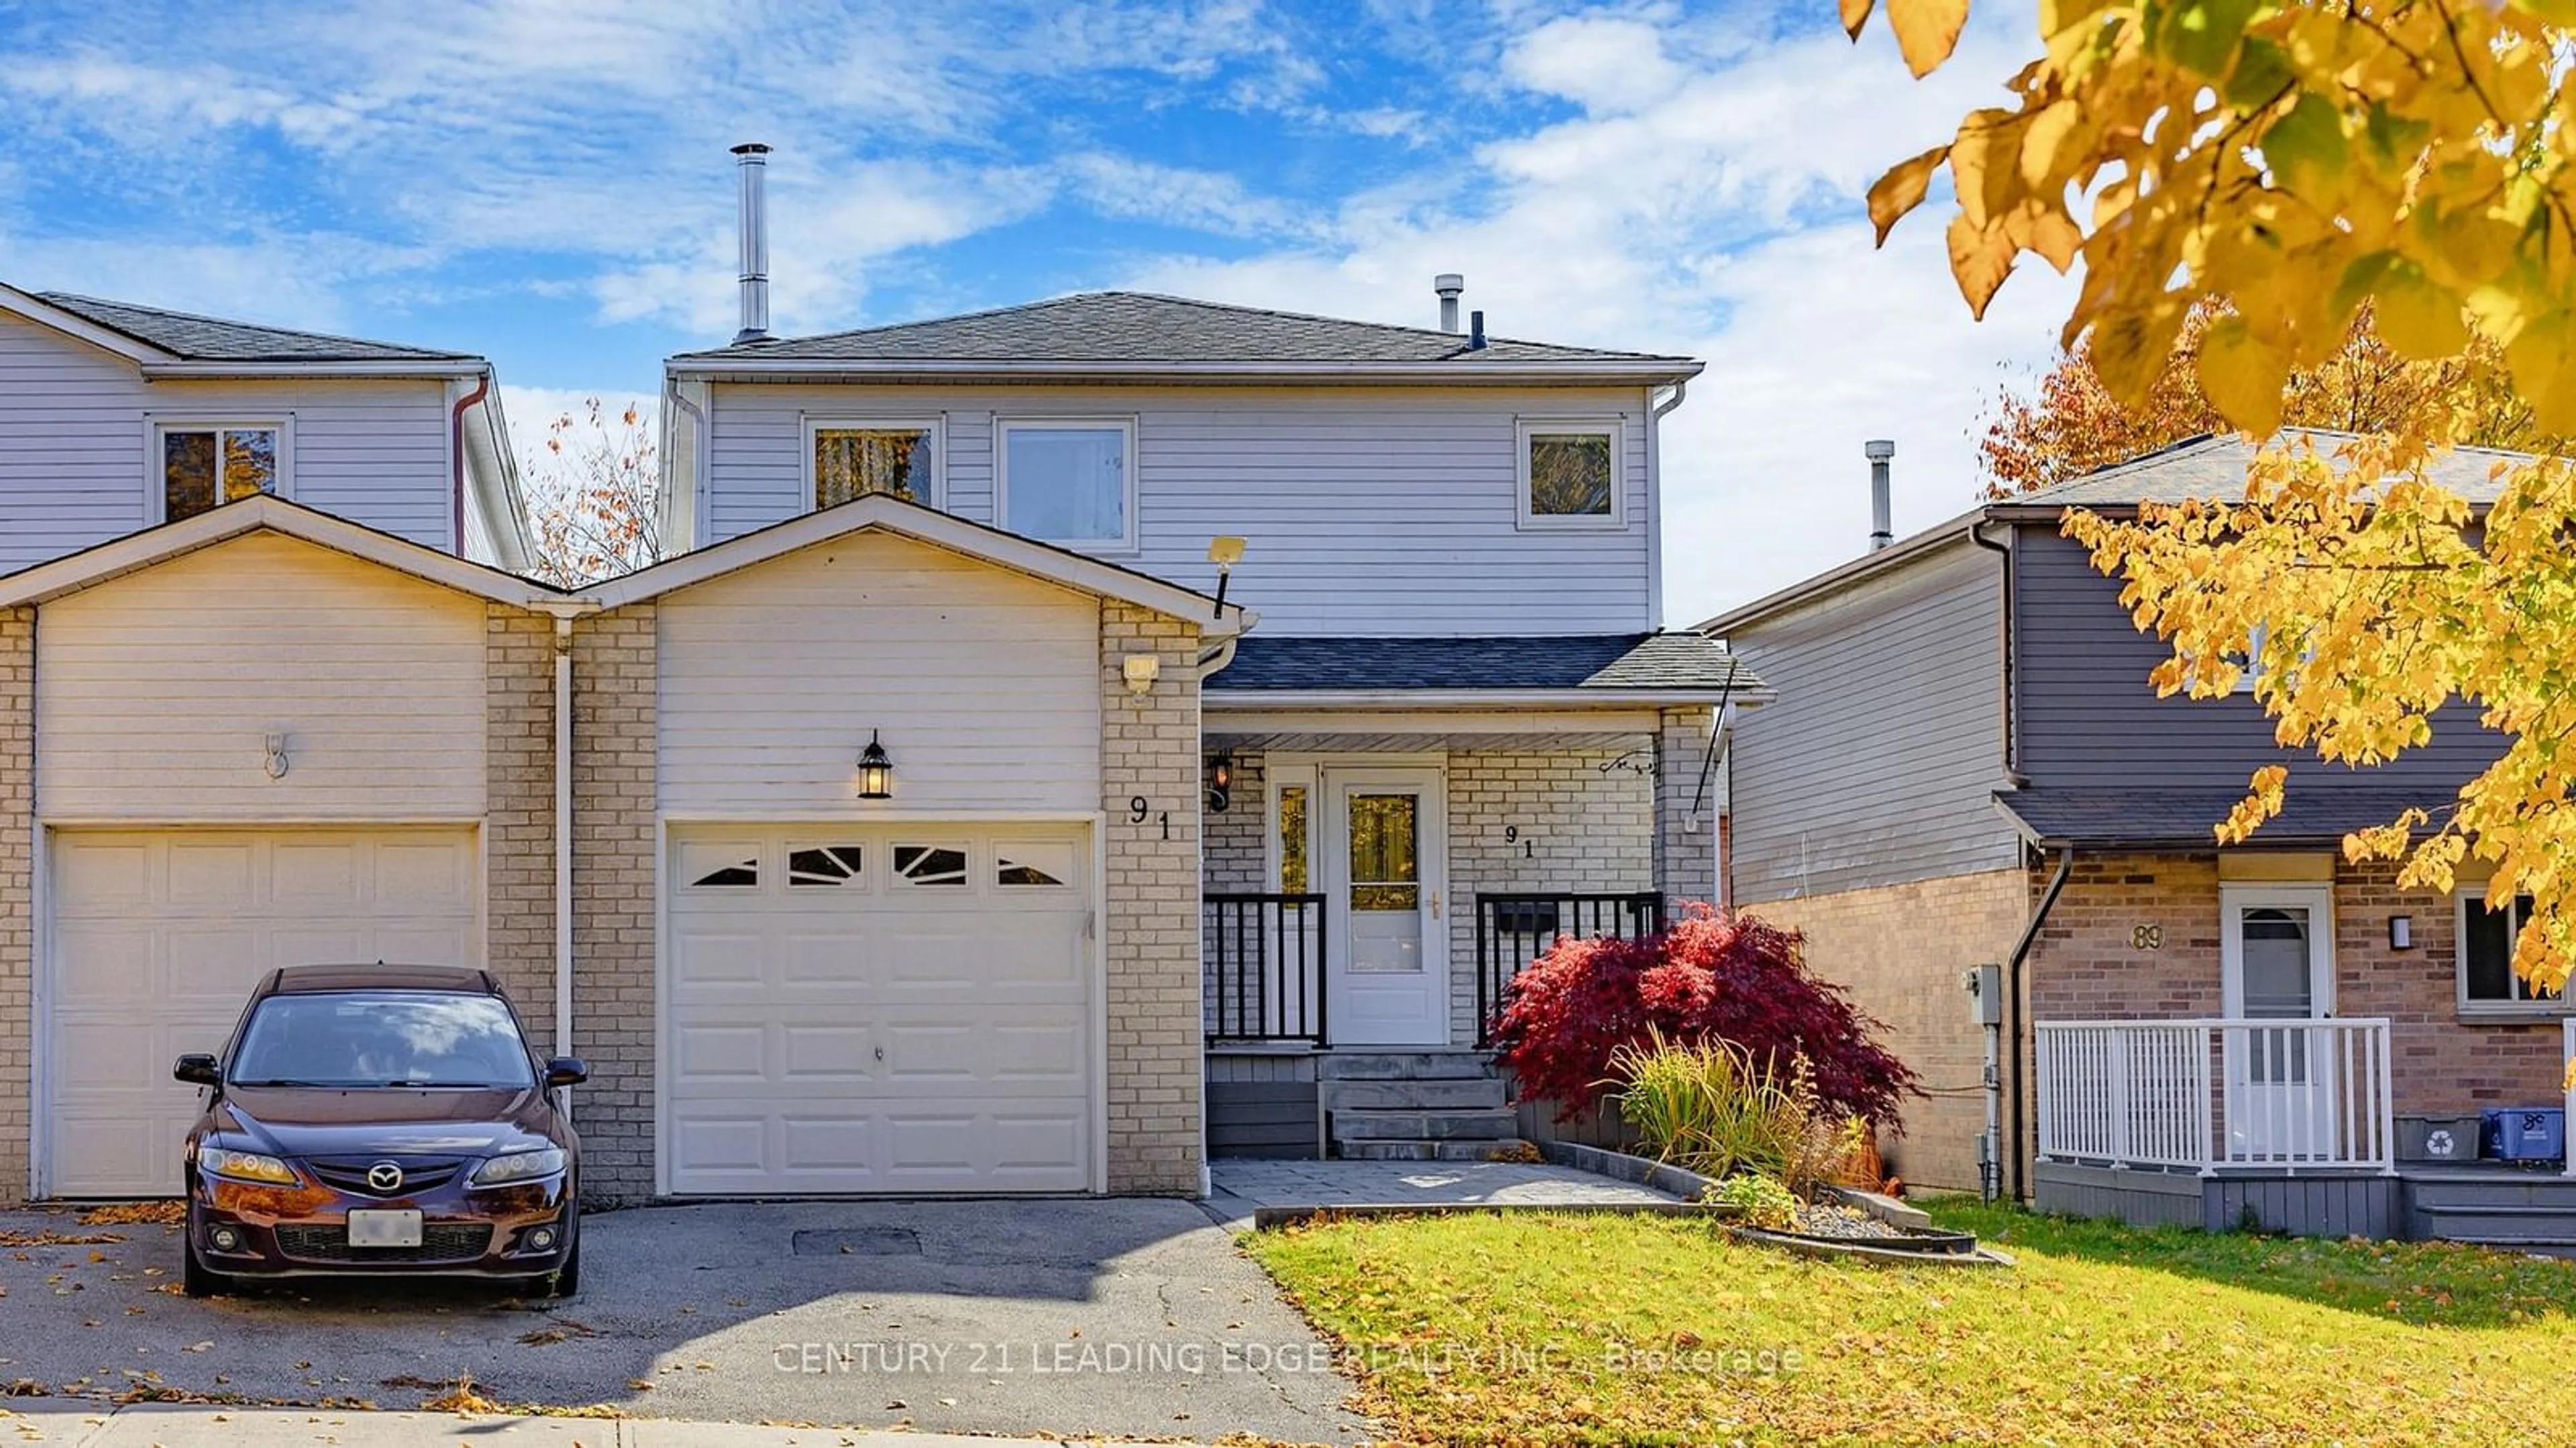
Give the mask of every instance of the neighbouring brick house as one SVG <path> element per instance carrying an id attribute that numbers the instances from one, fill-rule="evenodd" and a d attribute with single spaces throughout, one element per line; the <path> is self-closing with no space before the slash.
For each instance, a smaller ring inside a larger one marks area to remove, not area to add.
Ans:
<path id="1" fill-rule="evenodd" d="M 1851 989 L 1929 1086 L 1889 1159 L 1909 1183 L 1980 1186 L 1986 1041 L 1960 982 L 1972 965 L 2004 967 L 1998 1185 L 2046 1206 L 2230 1226 L 2243 1211 L 2301 1230 L 2527 1241 L 2576 1236 L 2576 1215 L 2544 1185 L 2487 1183 L 2471 1166 L 2479 1110 L 2562 1102 L 2562 1003 L 2531 998 L 2506 967 L 2515 921 L 2469 879 L 2453 897 L 2396 889 L 2393 868 L 2344 863 L 2341 838 L 2413 804 L 2437 807 L 2496 756 L 2500 743 L 2456 707 L 2436 717 L 2434 743 L 2379 769 L 2334 768 L 2281 750 L 2253 698 L 2159 700 L 2145 681 L 2166 646 L 2141 633 L 2060 522 L 2070 506 L 2127 515 L 2141 503 L 2237 492 L 2250 452 L 2235 439 L 2197 439 L 2046 491 L 1995 503 L 1703 624 L 1779 691 L 1779 701 L 1738 724 L 1730 748 L 1730 889 L 1741 908 L 1806 932 L 1810 966 Z M 2212 834 L 2255 768 L 2290 764 L 2289 808 L 2244 847 L 2218 849 Z M 2445 481 L 2474 500 L 2491 495 L 2487 455 L 2451 459 Z"/>

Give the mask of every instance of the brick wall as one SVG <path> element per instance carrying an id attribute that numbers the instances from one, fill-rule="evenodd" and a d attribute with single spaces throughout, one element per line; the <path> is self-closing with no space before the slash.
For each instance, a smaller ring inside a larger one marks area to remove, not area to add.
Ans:
<path id="1" fill-rule="evenodd" d="M 2390 1019 L 2395 1109 L 2399 1114 L 2453 1114 L 2504 1103 L 2547 1104 L 2561 1101 L 2561 1031 L 2555 1019 L 2527 1023 L 2463 1021 L 2457 1004 L 2456 906 L 2449 896 L 2397 888 L 2393 866 L 2335 863 L 2336 1016 Z M 2165 1018 L 2221 1015 L 2223 1008 L 2219 867 L 2214 856 L 2131 855 L 2081 859 L 2034 952 L 2029 977 L 2034 1020 Z M 2388 944 L 2388 917 L 2412 915 L 2415 946 L 2399 952 Z M 2161 949 L 2141 949 L 2137 931 L 2144 925 L 2161 931 Z"/>
<path id="2" fill-rule="evenodd" d="M 32 954 L 33 708 L 35 609 L 19 607 L 0 610 L 0 1205 L 15 1205 L 28 1197 L 33 1103 L 32 1038 Z"/>
<path id="3" fill-rule="evenodd" d="M 1887 1024 L 1884 1043 L 1919 1075 L 1929 1097 L 1908 1103 L 1902 1137 L 1881 1136 L 1887 1168 L 1913 1186 L 1975 1189 L 1978 1185 L 1976 1139 L 1986 1123 L 1983 1090 L 1984 1032 L 1972 1024 L 1959 976 L 1974 964 L 2004 961 L 2026 921 L 2030 897 L 2021 871 L 1998 871 L 1746 906 L 1746 913 L 1804 933 L 1804 959 L 1812 973 L 1847 988 L 1859 1009 Z"/>
<path id="4" fill-rule="evenodd" d="M 1101 612 L 1102 807 L 1107 819 L 1104 939 L 1107 954 L 1108 1186 L 1115 1193 L 1196 1195 L 1202 1169 L 1201 766 L 1196 624 L 1107 599 Z M 1130 692 L 1123 673 L 1124 658 L 1142 652 L 1160 656 L 1160 679 L 1142 699 Z M 1140 795 L 1150 803 L 1145 821 L 1133 821 L 1130 800 Z"/>
<path id="5" fill-rule="evenodd" d="M 1671 904 L 1714 902 L 1718 897 L 1718 773 L 1708 761 L 1715 711 L 1708 709 L 1663 709 L 1656 745 L 1657 769 L 1654 782 L 1654 887 L 1665 892 Z"/>
<path id="6" fill-rule="evenodd" d="M 1635 749 L 1484 749 L 1455 751 L 1448 756 L 1449 943 L 1452 962 L 1451 1040 L 1461 1046 L 1477 1038 L 1477 942 L 1475 897 L 1479 893 L 1541 892 L 1616 893 L 1654 889 L 1656 846 L 1654 782 L 1641 766 L 1651 759 L 1650 740 L 1640 735 Z"/>
<path id="7" fill-rule="evenodd" d="M 487 604 L 485 666 L 487 748 L 484 841 L 486 890 L 486 962 L 509 990 L 535 1040 L 551 1053 L 564 1048 L 555 1040 L 554 623 L 551 618 L 495 602 Z"/>
<path id="8" fill-rule="evenodd" d="M 656 886 L 656 610 L 649 601 L 581 619 L 574 630 L 574 878 L 575 930 L 574 1045 L 591 1068 L 591 1083 L 575 1091 L 575 1119 L 585 1147 L 585 1190 L 602 1199 L 636 1200 L 653 1194 Z"/>

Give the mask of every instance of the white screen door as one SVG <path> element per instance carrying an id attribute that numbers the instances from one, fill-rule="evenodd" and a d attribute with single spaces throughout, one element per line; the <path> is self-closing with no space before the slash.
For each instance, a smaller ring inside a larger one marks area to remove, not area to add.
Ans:
<path id="1" fill-rule="evenodd" d="M 2222 887 L 2222 959 L 2224 1007 L 2227 1017 L 2256 1021 L 2308 1021 L 2329 1018 L 2333 1006 L 2332 888 L 2319 886 Z M 2227 1030 L 2223 1050 L 2229 1089 L 2226 1127 L 2231 1158 L 2278 1159 L 2337 1155 L 2338 1105 L 2328 1043 L 2319 1032 L 2295 1026 L 2256 1026 Z"/>
<path id="2" fill-rule="evenodd" d="M 1449 969 L 1443 893 L 1445 888 L 1443 783 L 1437 769 L 1368 767 L 1324 770 L 1324 887 L 1342 924 L 1328 963 L 1329 1031 L 1334 1045 L 1434 1046 L 1447 1044 Z"/>

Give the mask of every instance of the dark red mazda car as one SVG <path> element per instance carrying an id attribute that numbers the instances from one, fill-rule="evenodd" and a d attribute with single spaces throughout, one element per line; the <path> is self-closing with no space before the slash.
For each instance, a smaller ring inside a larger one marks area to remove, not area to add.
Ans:
<path id="1" fill-rule="evenodd" d="M 190 1296 L 218 1293 L 234 1278 L 318 1274 L 440 1274 L 523 1280 L 567 1296 L 577 1289 L 579 1143 L 553 1092 L 587 1079 L 583 1062 L 536 1059 L 507 997 L 489 974 L 478 969 L 375 966 L 298 966 L 270 972 L 259 984 L 221 1056 L 182 1055 L 174 1076 L 208 1089 L 205 1109 L 187 1137 L 183 1170 L 188 1206 L 184 1285 Z"/>

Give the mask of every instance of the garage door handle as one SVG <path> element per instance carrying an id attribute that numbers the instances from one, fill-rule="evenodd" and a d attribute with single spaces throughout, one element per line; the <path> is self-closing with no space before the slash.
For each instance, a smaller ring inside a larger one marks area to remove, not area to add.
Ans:
<path id="1" fill-rule="evenodd" d="M 885 1059 L 885 1053 L 883 1047 L 879 1046 L 874 1049 L 874 1059 L 881 1062 Z"/>

